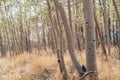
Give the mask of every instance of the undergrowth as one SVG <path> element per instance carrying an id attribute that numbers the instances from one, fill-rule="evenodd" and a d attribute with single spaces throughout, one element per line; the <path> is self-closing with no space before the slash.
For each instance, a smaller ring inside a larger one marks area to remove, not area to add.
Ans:
<path id="1" fill-rule="evenodd" d="M 44 50 L 41 50 L 39 53 L 35 52 L 35 51 L 29 54 L 30 53 L 24 52 L 24 53 L 14 57 L 10 58 L 0 58 L 0 80 L 61 80 L 62 78 L 62 74 L 60 74 L 59 67 L 57 62 L 57 58 L 55 53 L 48 49 L 46 53 Z M 100 53 L 97 56 L 97 63 L 99 79 L 102 80 L 120 80 L 120 75 L 119 77 L 120 71 L 120 61 L 119 61 L 117 52 L 116 48 L 112 47 L 111 53 L 112 52 L 111 56 L 109 56 L 109 61 L 107 61 L 107 62 L 103 60 L 101 54 L 100 49 L 97 50 L 97 53 Z M 79 78 L 77 73 L 72 63 L 68 52 L 66 52 L 64 56 L 66 67 L 68 74 L 68 76 L 69 80 L 78 80 Z M 85 50 L 81 51 L 82 52 L 77 51 L 77 55 L 81 63 L 82 63 L 86 66 Z"/>

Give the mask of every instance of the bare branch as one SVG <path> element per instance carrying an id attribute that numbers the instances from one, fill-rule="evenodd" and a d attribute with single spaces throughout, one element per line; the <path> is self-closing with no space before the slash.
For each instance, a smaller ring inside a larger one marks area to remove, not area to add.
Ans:
<path id="1" fill-rule="evenodd" d="M 83 79 L 88 75 L 96 72 L 90 71 L 88 72 L 79 79 L 81 80 Z"/>

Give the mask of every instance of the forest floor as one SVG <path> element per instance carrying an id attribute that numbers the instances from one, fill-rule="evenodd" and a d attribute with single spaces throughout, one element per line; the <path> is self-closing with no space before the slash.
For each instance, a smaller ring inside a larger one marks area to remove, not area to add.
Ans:
<path id="1" fill-rule="evenodd" d="M 52 50 L 47 50 L 47 52 L 46 52 L 43 50 L 42 49 L 39 53 L 35 51 L 34 51 L 29 55 L 28 53 L 24 52 L 24 53 L 19 55 L 15 57 L 9 58 L 0 58 L 0 80 L 61 80 L 62 76 L 60 73 L 56 55 L 53 54 L 56 54 L 51 51 Z M 118 57 L 116 53 L 117 52 L 114 47 L 111 52 L 112 52 L 111 56 L 109 56 L 109 61 L 104 61 L 100 55 L 97 55 L 97 63 L 99 79 L 102 80 L 120 80 L 120 60 L 116 58 Z M 65 59 L 66 68 L 68 73 L 69 79 L 67 80 L 79 80 L 78 77 L 78 75 L 73 66 L 69 55 L 68 52 L 66 52 L 64 57 Z M 86 66 L 85 50 L 81 52 L 77 51 L 78 58 L 80 59 L 81 63 L 82 63 Z M 97 52 L 98 53 L 100 54 L 101 53 L 100 51 L 102 50 L 98 49 Z"/>

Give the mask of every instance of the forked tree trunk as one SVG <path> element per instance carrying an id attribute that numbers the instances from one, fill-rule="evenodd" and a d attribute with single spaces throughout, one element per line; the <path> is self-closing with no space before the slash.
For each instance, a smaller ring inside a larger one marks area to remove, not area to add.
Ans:
<path id="1" fill-rule="evenodd" d="M 96 41 L 95 43 L 95 32 L 94 17 L 93 4 L 93 0 L 83 0 L 83 5 L 84 13 L 85 23 L 86 37 L 86 53 L 87 67 L 88 71 L 95 71 L 95 73 L 94 74 L 90 74 L 89 76 L 89 80 L 98 80 L 97 68 L 96 59 L 96 52 L 95 47 L 96 49 L 95 45 Z"/>
<path id="2" fill-rule="evenodd" d="M 86 73 L 81 69 L 83 68 L 82 64 L 81 64 L 76 56 L 76 54 L 73 42 L 71 30 L 68 24 L 67 18 L 65 12 L 64 8 L 63 7 L 59 2 L 58 0 L 53 0 L 55 5 L 58 9 L 60 13 L 63 23 L 65 30 L 68 44 L 68 47 L 72 61 L 80 76 L 81 76 Z"/>
<path id="3" fill-rule="evenodd" d="M 61 73 L 63 73 L 63 79 L 67 80 L 68 77 L 68 75 L 67 75 L 66 67 L 65 67 L 64 56 L 63 56 L 63 28 L 60 23 L 59 14 L 58 14 L 58 11 L 57 8 L 55 7 L 55 10 L 56 10 L 56 18 L 57 18 L 58 28 L 56 24 L 56 31 L 57 31 L 57 36 L 59 36 L 59 39 L 60 39 L 60 49 L 59 49 L 59 56 L 60 56 L 60 59 L 61 61 L 60 62 L 62 64 L 62 70 Z M 57 29 L 60 29 L 57 31 Z M 60 31 L 59 31 L 60 30 Z"/>
<path id="4" fill-rule="evenodd" d="M 62 35 L 60 35 L 61 37 L 59 37 L 59 33 L 58 34 L 57 27 L 58 27 L 56 23 L 53 24 L 53 21 L 51 15 L 50 9 L 50 5 L 49 0 L 47 0 L 48 8 L 50 21 L 52 25 L 54 37 L 55 37 L 55 46 L 58 60 L 58 65 L 59 63 L 60 70 L 63 75 L 63 80 L 67 80 L 67 76 L 68 78 L 66 70 L 63 56 L 62 46 L 61 44 L 60 50 L 62 51 L 59 51 L 58 42 L 58 38 L 61 38 L 62 39 Z M 62 27 L 60 26 L 59 24 L 60 28 Z M 56 26 L 56 27 L 55 28 L 55 26 Z M 62 33 L 61 32 L 61 34 L 62 34 Z M 63 40 L 61 40 L 61 41 L 62 41 Z"/>

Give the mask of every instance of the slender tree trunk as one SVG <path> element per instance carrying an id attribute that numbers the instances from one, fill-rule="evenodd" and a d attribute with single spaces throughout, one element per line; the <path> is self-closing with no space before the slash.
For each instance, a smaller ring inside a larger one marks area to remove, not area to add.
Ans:
<path id="1" fill-rule="evenodd" d="M 1 33 L 0 31 L 0 49 L 2 57 L 6 57 L 6 53 L 3 43 Z"/>
<path id="2" fill-rule="evenodd" d="M 71 8 L 71 0 L 68 0 L 68 9 L 69 21 L 69 25 L 73 36 L 73 32 L 72 21 Z"/>
<path id="3" fill-rule="evenodd" d="M 113 2 L 114 7 L 116 12 L 119 23 L 118 32 L 118 42 L 119 54 L 119 60 L 120 58 L 120 17 L 117 6 L 116 7 L 116 3 L 115 0 L 112 0 Z"/>
<path id="4" fill-rule="evenodd" d="M 96 26 L 96 28 L 98 32 L 101 43 L 102 48 L 103 52 L 103 53 L 105 56 L 107 60 L 107 55 L 106 50 L 104 44 L 104 39 L 103 41 L 102 36 L 100 30 L 100 29 L 97 18 L 95 11 L 94 9 L 94 19 Z"/>
<path id="5" fill-rule="evenodd" d="M 43 38 L 42 39 L 44 49 L 46 52 L 46 37 L 45 34 L 46 36 L 45 31 L 45 27 L 44 23 L 45 25 L 45 21 L 41 21 L 43 22 L 42 29 L 42 34 Z"/>
<path id="6" fill-rule="evenodd" d="M 39 30 L 39 26 L 37 25 L 35 26 L 37 38 L 37 50 L 40 51 L 39 48 L 40 50 L 40 37 Z"/>
<path id="7" fill-rule="evenodd" d="M 109 32 L 108 23 L 108 19 L 106 11 L 106 0 L 102 0 L 103 6 L 102 10 L 103 8 L 103 17 L 105 30 L 106 39 L 107 43 L 108 53 L 109 56 L 111 54 L 110 47 L 111 46 L 110 41 Z"/>
<path id="8" fill-rule="evenodd" d="M 79 18 L 79 8 L 78 4 L 75 4 L 75 9 L 74 7 L 75 11 L 75 27 L 74 25 L 75 29 L 74 31 L 76 31 L 74 33 L 75 37 L 74 35 L 75 39 L 74 40 L 75 44 L 75 48 L 79 49 L 80 51 L 80 46 L 78 45 L 80 45 L 79 41 L 79 37 L 81 36 L 78 36 L 78 31 L 77 31 L 79 26 L 79 22 L 78 24 Z M 79 1 L 75 0 L 73 2 L 77 3 Z M 79 43 L 79 44 L 78 44 L 78 43 Z"/>

